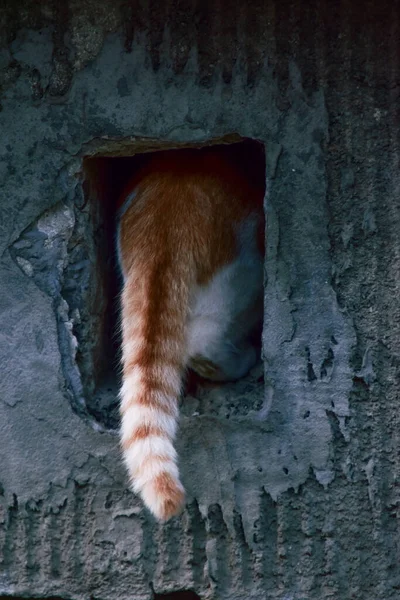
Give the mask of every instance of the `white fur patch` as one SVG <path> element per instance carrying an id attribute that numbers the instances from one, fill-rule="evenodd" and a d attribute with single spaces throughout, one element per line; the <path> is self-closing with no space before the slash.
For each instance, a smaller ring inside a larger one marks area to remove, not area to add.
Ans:
<path id="1" fill-rule="evenodd" d="M 122 419 L 121 433 L 122 437 L 122 442 L 126 441 L 133 434 L 135 430 L 142 426 L 151 426 L 156 427 L 165 432 L 168 437 L 172 439 L 175 437 L 177 426 L 176 420 L 173 416 L 167 415 L 165 412 L 149 407 L 138 404 L 129 406 Z"/>
<path id="2" fill-rule="evenodd" d="M 128 339 L 124 342 L 123 347 L 123 351 L 125 360 L 127 359 L 132 360 L 139 352 L 143 350 L 145 343 L 143 336 L 133 334 L 130 332 L 126 336 Z"/>
<path id="3" fill-rule="evenodd" d="M 156 458 L 153 459 L 155 460 L 147 461 L 145 467 L 135 478 L 133 486 L 134 490 L 137 492 L 141 491 L 145 486 L 162 473 L 166 473 L 172 476 L 174 479 L 179 480 L 179 471 L 176 463 L 163 461 Z"/>
<path id="4" fill-rule="evenodd" d="M 177 397 L 180 393 L 181 383 L 181 374 L 177 371 L 175 367 L 167 365 L 162 364 L 158 364 L 151 367 L 150 372 L 153 376 L 155 380 L 160 381 L 170 390 L 174 392 Z"/>
<path id="5" fill-rule="evenodd" d="M 219 366 L 227 379 L 233 379 L 243 376 L 257 359 L 255 351 L 246 347 L 246 340 L 262 317 L 263 273 L 263 258 L 257 247 L 257 220 L 253 215 L 238 228 L 237 241 L 239 251 L 233 261 L 218 271 L 207 285 L 197 288 L 192 296 L 187 341 L 187 359 L 197 355 L 207 359 Z"/>
<path id="6" fill-rule="evenodd" d="M 128 468 L 129 472 L 135 476 L 135 472 L 140 466 L 144 460 L 155 455 L 161 456 L 175 463 L 177 459 L 177 454 L 173 446 L 171 441 L 165 438 L 157 436 L 150 436 L 144 439 L 136 441 L 129 449 L 124 452 L 124 458 Z"/>
<path id="7" fill-rule="evenodd" d="M 243 312 L 254 304 L 262 292 L 263 286 L 263 258 L 250 243 L 248 248 L 244 247 L 234 261 L 220 270 L 207 285 L 197 289 L 192 301 L 188 335 L 188 353 L 190 357 L 199 354 L 206 356 L 210 356 L 210 350 L 217 352 L 220 345 L 229 341 L 227 334 Z M 242 322 L 241 327 L 246 326 Z"/>
<path id="8" fill-rule="evenodd" d="M 139 367 L 135 367 L 125 378 L 119 394 L 121 399 L 121 406 L 123 410 L 126 403 L 130 403 L 139 393 L 143 391 L 142 385 L 143 375 Z"/>
<path id="9" fill-rule="evenodd" d="M 138 338 L 142 338 L 143 322 L 143 316 L 138 313 L 130 313 L 129 317 L 125 317 L 124 330 L 124 337 L 127 337 L 126 342 L 130 341 L 130 340 Z"/>

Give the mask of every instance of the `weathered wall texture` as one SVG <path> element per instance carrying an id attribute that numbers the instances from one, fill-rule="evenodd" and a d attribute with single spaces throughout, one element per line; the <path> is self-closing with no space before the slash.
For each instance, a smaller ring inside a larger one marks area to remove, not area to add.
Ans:
<path id="1" fill-rule="evenodd" d="M 400 376 L 400 120 L 400 6 L 397 0 L 297 2 L 177 2 L 89 0 L 62 2 L 8 1 L 1 7 L 0 218 L 0 595 L 147 600 L 155 593 L 193 589 L 202 599 L 243 600 L 399 599 L 400 595 L 399 511 L 400 507 Z M 82 161 L 87 154 L 132 154 L 137 148 L 207 141 L 236 134 L 266 143 L 267 243 L 264 346 L 265 392 L 251 380 L 202 400 L 190 397 L 184 406 L 179 443 L 182 473 L 189 494 L 186 513 L 162 527 L 155 524 L 128 489 L 115 434 L 98 423 L 85 404 L 90 348 L 97 335 L 94 316 L 108 310 L 99 292 L 104 282 L 96 267 L 101 236 L 91 202 L 84 204 Z"/>

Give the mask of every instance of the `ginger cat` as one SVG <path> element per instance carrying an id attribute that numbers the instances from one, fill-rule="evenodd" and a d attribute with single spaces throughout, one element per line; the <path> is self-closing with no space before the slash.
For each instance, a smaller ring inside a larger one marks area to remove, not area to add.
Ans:
<path id="1" fill-rule="evenodd" d="M 156 152 L 129 183 L 122 195 L 118 236 L 119 259 L 124 281 L 122 294 L 123 384 L 120 392 L 121 440 L 124 458 L 134 490 L 159 520 L 166 520 L 179 512 L 184 504 L 184 489 L 180 481 L 174 444 L 179 412 L 178 404 L 185 370 L 189 367 L 202 376 L 215 381 L 234 380 L 245 375 L 256 362 L 257 352 L 253 342 L 254 333 L 262 322 L 263 300 L 264 217 L 263 212 L 264 184 L 246 175 L 241 163 L 227 147 Z"/>

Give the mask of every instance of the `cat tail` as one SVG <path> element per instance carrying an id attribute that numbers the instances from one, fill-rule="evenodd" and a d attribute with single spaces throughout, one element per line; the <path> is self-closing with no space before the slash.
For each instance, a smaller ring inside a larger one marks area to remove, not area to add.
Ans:
<path id="1" fill-rule="evenodd" d="M 158 520 L 166 520 L 180 512 L 184 504 L 184 489 L 180 481 L 177 463 L 177 454 L 173 444 L 176 433 L 179 414 L 178 404 L 186 361 L 186 324 L 188 316 L 190 291 L 192 286 L 193 270 L 187 261 L 154 257 L 151 265 L 148 254 L 142 265 L 136 260 L 126 275 L 122 296 L 122 322 L 123 344 L 122 354 L 123 372 L 123 384 L 120 392 L 121 432 L 121 442 L 124 458 L 134 491 L 140 494 L 145 504 Z"/>

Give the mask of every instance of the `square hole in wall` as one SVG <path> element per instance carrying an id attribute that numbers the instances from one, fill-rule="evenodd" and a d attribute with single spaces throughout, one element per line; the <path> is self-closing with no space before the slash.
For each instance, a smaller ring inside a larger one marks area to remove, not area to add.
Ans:
<path id="1" fill-rule="evenodd" d="M 150 146 L 138 152 L 136 148 L 118 146 L 83 159 L 83 203 L 77 210 L 76 234 L 70 241 L 71 252 L 77 253 L 77 257 L 72 259 L 70 269 L 80 269 L 80 250 L 84 245 L 87 269 L 81 269 L 80 290 L 77 294 L 76 276 L 74 285 L 69 286 L 67 276 L 63 293 L 73 313 L 74 307 L 79 317 L 74 321 L 74 334 L 78 341 L 76 359 L 81 378 L 86 407 L 89 413 L 102 425 L 110 429 L 118 428 L 118 392 L 120 381 L 119 296 L 122 284 L 116 253 L 116 209 L 118 199 L 125 185 L 135 172 L 146 163 L 154 150 Z M 185 401 L 182 405 L 183 412 L 217 414 L 226 418 L 243 415 L 262 406 L 263 396 L 263 370 L 260 362 L 246 377 L 233 383 L 216 384 L 203 380 L 192 373 L 188 374 L 185 391 Z M 212 144 L 228 156 L 233 169 L 241 169 L 264 190 L 265 182 L 265 162 L 264 147 L 261 143 L 251 140 L 234 141 L 235 143 Z"/>

